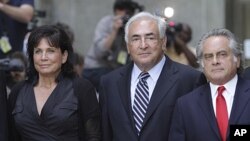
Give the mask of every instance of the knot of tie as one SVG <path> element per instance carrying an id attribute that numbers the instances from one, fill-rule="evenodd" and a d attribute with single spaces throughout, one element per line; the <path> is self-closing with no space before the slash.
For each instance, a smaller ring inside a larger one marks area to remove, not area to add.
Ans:
<path id="1" fill-rule="evenodd" d="M 146 81 L 149 76 L 150 76 L 148 72 L 141 72 L 140 76 L 139 74 L 139 79 L 143 81 Z"/>
<path id="2" fill-rule="evenodd" d="M 219 86 L 221 87 L 218 87 L 217 91 L 218 89 L 218 96 L 222 96 L 222 94 L 225 89 L 225 87 L 223 86 Z"/>

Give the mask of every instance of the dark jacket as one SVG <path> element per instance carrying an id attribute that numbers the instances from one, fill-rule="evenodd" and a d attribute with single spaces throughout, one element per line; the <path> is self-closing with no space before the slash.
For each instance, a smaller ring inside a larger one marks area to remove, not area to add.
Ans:
<path id="1" fill-rule="evenodd" d="M 140 134 L 138 137 L 135 127 L 132 110 L 130 92 L 131 74 L 133 66 L 133 63 L 116 70 L 106 75 L 102 79 L 101 84 L 100 97 L 100 101 L 102 113 L 102 119 L 103 141 L 167 141 L 169 132 L 173 109 L 177 98 L 191 91 L 198 86 L 207 82 L 203 74 L 195 70 L 188 66 L 183 65 L 172 61 L 167 57 L 160 75 L 153 92 L 142 127 Z"/>

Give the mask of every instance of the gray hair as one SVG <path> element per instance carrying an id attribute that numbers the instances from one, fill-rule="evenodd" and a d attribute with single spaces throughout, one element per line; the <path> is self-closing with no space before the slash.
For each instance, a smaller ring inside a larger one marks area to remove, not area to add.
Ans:
<path id="1" fill-rule="evenodd" d="M 152 13 L 146 12 L 141 12 L 139 13 L 138 13 L 129 19 L 130 20 L 126 23 L 125 28 L 125 40 L 127 44 L 128 42 L 128 31 L 129 27 L 131 24 L 132 23 L 137 20 L 143 17 L 146 17 L 151 18 L 151 19 L 156 21 L 158 25 L 160 39 L 162 39 L 167 35 L 165 34 L 167 25 L 165 21 L 165 19 L 164 21 L 161 17 L 154 15 L 150 14 Z"/>
<path id="2" fill-rule="evenodd" d="M 233 53 L 236 58 L 239 57 L 240 59 L 240 66 L 237 71 L 239 74 L 243 69 L 243 62 L 244 58 L 243 55 L 243 51 L 241 45 L 238 43 L 234 34 L 228 30 L 223 28 L 218 28 L 220 29 L 214 29 L 210 31 L 203 35 L 199 42 L 197 47 L 196 49 L 196 53 L 199 64 L 202 65 L 203 47 L 204 42 L 210 37 L 218 36 L 222 36 L 228 39 L 229 40 L 229 44 L 228 47 L 231 48 L 231 49 Z"/>

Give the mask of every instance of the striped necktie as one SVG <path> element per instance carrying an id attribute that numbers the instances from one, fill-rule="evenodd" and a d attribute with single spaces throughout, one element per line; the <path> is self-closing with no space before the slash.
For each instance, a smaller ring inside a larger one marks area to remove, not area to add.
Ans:
<path id="1" fill-rule="evenodd" d="M 146 81 L 147 79 L 150 75 L 146 72 L 142 72 L 139 76 L 139 81 L 135 90 L 135 95 L 133 107 L 133 111 L 135 123 L 135 125 L 138 135 L 140 134 L 141 129 L 143 122 L 147 109 L 149 101 L 149 90 L 148 85 Z"/>

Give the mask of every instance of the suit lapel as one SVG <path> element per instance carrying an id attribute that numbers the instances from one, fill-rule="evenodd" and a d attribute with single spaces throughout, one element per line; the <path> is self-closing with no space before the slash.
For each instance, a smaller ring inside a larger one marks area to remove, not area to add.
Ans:
<path id="1" fill-rule="evenodd" d="M 239 119 L 243 112 L 246 105 L 249 101 L 250 100 L 250 96 L 249 92 L 250 88 L 249 83 L 245 83 L 245 79 L 244 81 L 241 77 L 238 77 L 238 80 L 235 93 L 233 104 L 229 120 L 229 126 L 233 124 L 237 124 Z M 229 138 L 229 129 L 227 132 L 227 138 Z"/>
<path id="2" fill-rule="evenodd" d="M 120 77 L 117 82 L 119 93 L 122 103 L 127 113 L 128 117 L 131 122 L 131 126 L 132 126 L 135 133 L 136 133 L 134 124 L 132 108 L 131 103 L 131 95 L 130 91 L 131 81 L 131 76 L 133 65 L 133 63 L 130 63 L 128 66 L 123 69 L 120 73 Z"/>
<path id="3" fill-rule="evenodd" d="M 212 129 L 219 139 L 220 139 L 220 136 L 217 124 L 217 121 L 215 116 L 214 111 L 212 104 L 211 92 L 210 88 L 209 83 L 205 85 L 203 90 L 200 94 L 198 100 L 199 107 L 202 109 L 203 113 L 208 121 Z"/>
<path id="4" fill-rule="evenodd" d="M 249 83 L 243 83 L 246 81 L 239 77 L 238 76 L 238 81 L 235 94 L 233 103 L 232 110 L 230 116 L 229 123 L 232 124 L 237 124 L 238 120 L 242 114 L 243 111 L 246 104 L 249 102 L 250 96 L 249 92 L 250 88 Z"/>
<path id="5" fill-rule="evenodd" d="M 143 129 L 143 127 L 147 122 L 150 117 L 157 108 L 157 107 L 160 103 L 162 99 L 166 96 L 167 96 L 168 92 L 175 83 L 178 77 L 177 76 L 179 75 L 176 75 L 177 71 L 177 69 L 171 64 L 173 64 L 171 60 L 170 59 L 166 57 L 166 60 L 163 68 L 153 92 L 146 114 L 144 120 L 142 127 Z"/>

